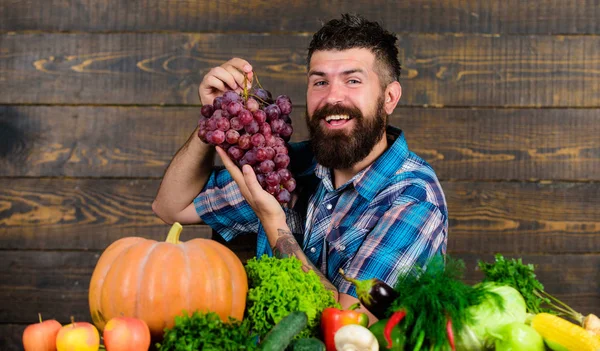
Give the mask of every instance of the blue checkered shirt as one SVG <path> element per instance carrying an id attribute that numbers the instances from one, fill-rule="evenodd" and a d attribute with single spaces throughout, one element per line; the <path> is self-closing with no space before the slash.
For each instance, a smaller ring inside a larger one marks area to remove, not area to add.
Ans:
<path id="1" fill-rule="evenodd" d="M 405 274 L 417 274 L 417 267 L 423 267 L 433 255 L 446 253 L 448 222 L 447 208 L 443 191 L 434 171 L 425 161 L 409 150 L 402 131 L 392 126 L 387 126 L 387 135 L 390 146 L 378 159 L 339 188 L 335 189 L 330 170 L 317 164 L 314 160 L 309 142 L 294 143 L 290 145 L 291 170 L 298 183 L 296 194 L 300 196 L 292 208 L 285 208 L 287 223 L 307 257 L 321 270 L 340 292 L 356 297 L 356 289 L 339 275 L 339 268 L 343 268 L 347 275 L 362 280 L 376 277 L 392 286 Z M 230 240 L 239 235 L 258 233 L 256 256 L 273 255 L 265 233 L 254 212 L 242 196 L 236 184 L 226 169 L 219 169 L 212 172 L 204 189 L 194 200 L 196 210 L 200 217 L 226 240 Z"/>

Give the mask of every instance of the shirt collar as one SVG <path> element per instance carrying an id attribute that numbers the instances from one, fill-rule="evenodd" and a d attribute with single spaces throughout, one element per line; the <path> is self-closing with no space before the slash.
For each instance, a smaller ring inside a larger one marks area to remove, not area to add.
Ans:
<path id="1" fill-rule="evenodd" d="M 385 152 L 370 165 L 358 173 L 338 190 L 345 188 L 348 184 L 352 183 L 357 192 L 368 201 L 372 200 L 376 194 L 386 187 L 394 175 L 409 155 L 408 147 L 402 131 L 396 127 L 388 125 L 386 131 L 389 147 Z M 317 164 L 315 170 L 315 175 L 323 180 L 325 186 L 328 191 L 334 191 L 330 169 Z"/>

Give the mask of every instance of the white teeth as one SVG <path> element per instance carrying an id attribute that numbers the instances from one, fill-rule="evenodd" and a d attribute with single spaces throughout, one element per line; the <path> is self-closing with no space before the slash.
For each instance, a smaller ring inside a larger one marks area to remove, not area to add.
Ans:
<path id="1" fill-rule="evenodd" d="M 348 115 L 333 115 L 325 118 L 326 122 L 329 122 L 333 120 L 348 120 L 350 119 Z"/>

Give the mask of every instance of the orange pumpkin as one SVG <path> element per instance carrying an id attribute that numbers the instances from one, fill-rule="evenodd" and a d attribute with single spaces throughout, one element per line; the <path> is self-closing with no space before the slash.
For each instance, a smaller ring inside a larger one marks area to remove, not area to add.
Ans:
<path id="1" fill-rule="evenodd" d="M 102 331 L 107 322 L 114 317 L 132 317 L 144 320 L 150 329 L 153 339 L 161 339 L 165 328 L 174 327 L 175 317 L 182 314 L 184 310 L 190 314 L 197 310 L 215 312 L 226 322 L 229 315 L 239 320 L 243 318 L 248 287 L 246 272 L 240 260 L 230 249 L 210 239 L 195 239 L 185 242 L 179 242 L 179 236 L 183 227 L 178 223 L 174 223 L 165 242 L 159 242 L 138 237 L 129 237 L 117 240 L 106 249 L 100 258 L 92 275 L 89 292 L 89 302 L 92 319 L 97 328 Z"/>

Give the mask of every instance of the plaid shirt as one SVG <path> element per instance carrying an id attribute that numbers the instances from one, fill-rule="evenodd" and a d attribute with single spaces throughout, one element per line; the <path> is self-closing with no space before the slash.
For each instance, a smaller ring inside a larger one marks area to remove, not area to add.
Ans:
<path id="1" fill-rule="evenodd" d="M 416 267 L 423 267 L 434 254 L 445 254 L 446 250 L 448 224 L 447 207 L 441 186 L 432 168 L 422 159 L 409 150 L 402 132 L 394 127 L 388 125 L 387 134 L 391 146 L 374 162 L 338 189 L 334 188 L 330 170 L 317 164 L 313 158 L 309 142 L 290 144 L 291 169 L 298 184 L 296 193 L 300 196 L 293 208 L 285 210 L 288 225 L 308 258 L 323 272 L 339 291 L 356 297 L 355 288 L 338 274 L 339 268 L 343 268 L 347 275 L 362 280 L 376 277 L 393 287 L 400 276 L 417 273 Z M 204 189 L 194 201 L 196 210 L 202 220 L 227 240 L 249 233 L 258 233 L 256 256 L 273 255 L 265 233 L 251 207 L 243 198 L 236 184 L 225 169 L 219 169 L 212 173 Z"/>

